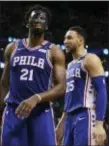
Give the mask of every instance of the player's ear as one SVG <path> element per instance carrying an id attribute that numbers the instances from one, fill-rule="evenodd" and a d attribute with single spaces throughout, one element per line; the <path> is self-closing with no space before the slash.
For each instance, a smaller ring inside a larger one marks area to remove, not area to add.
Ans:
<path id="1" fill-rule="evenodd" d="M 83 36 L 82 38 L 80 35 L 79 39 L 81 44 L 85 43 L 84 42 Z"/>

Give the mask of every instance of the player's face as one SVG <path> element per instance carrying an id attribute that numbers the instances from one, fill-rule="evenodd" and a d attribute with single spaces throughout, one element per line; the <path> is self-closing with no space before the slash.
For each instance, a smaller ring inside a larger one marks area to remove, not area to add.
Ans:
<path id="1" fill-rule="evenodd" d="M 28 25 L 31 32 L 37 35 L 38 34 L 39 34 L 43 33 L 45 29 L 47 29 L 48 26 L 47 25 L 48 21 L 47 23 L 47 14 L 44 12 L 40 10 L 36 11 L 32 11 L 30 15 Z"/>
<path id="2" fill-rule="evenodd" d="M 79 40 L 79 38 L 77 32 L 69 30 L 68 32 L 67 30 L 67 32 L 64 39 L 64 44 L 66 48 L 66 50 L 67 52 L 75 50 L 78 46 Z"/>

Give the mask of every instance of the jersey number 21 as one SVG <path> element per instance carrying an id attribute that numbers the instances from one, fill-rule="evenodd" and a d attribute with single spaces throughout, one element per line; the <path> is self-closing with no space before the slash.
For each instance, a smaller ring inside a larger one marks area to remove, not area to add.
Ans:
<path id="1" fill-rule="evenodd" d="M 24 80 L 27 81 L 25 80 L 32 81 L 33 79 L 33 69 L 30 70 L 26 69 L 22 69 L 21 72 L 22 73 L 20 77 L 20 80 Z"/>

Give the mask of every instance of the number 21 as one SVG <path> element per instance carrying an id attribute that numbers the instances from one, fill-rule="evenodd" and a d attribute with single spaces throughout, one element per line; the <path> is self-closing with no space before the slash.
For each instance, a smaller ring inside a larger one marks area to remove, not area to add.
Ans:
<path id="1" fill-rule="evenodd" d="M 30 70 L 26 69 L 22 69 L 21 71 L 22 75 L 20 76 L 20 80 L 25 80 L 26 81 L 27 80 L 32 81 L 33 79 L 33 69 Z"/>

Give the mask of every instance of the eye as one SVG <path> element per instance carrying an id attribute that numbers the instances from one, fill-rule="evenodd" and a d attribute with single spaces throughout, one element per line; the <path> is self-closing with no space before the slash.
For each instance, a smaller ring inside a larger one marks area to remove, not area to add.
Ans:
<path id="1" fill-rule="evenodd" d="M 41 17 L 39 18 L 44 20 L 46 18 L 43 16 L 39 16 Z"/>
<path id="2" fill-rule="evenodd" d="M 71 36 L 67 36 L 67 38 L 68 40 L 73 39 Z"/>
<path id="3" fill-rule="evenodd" d="M 40 13 L 40 17 L 39 15 L 40 19 L 45 19 L 46 17 L 47 16 L 43 13 Z"/>

